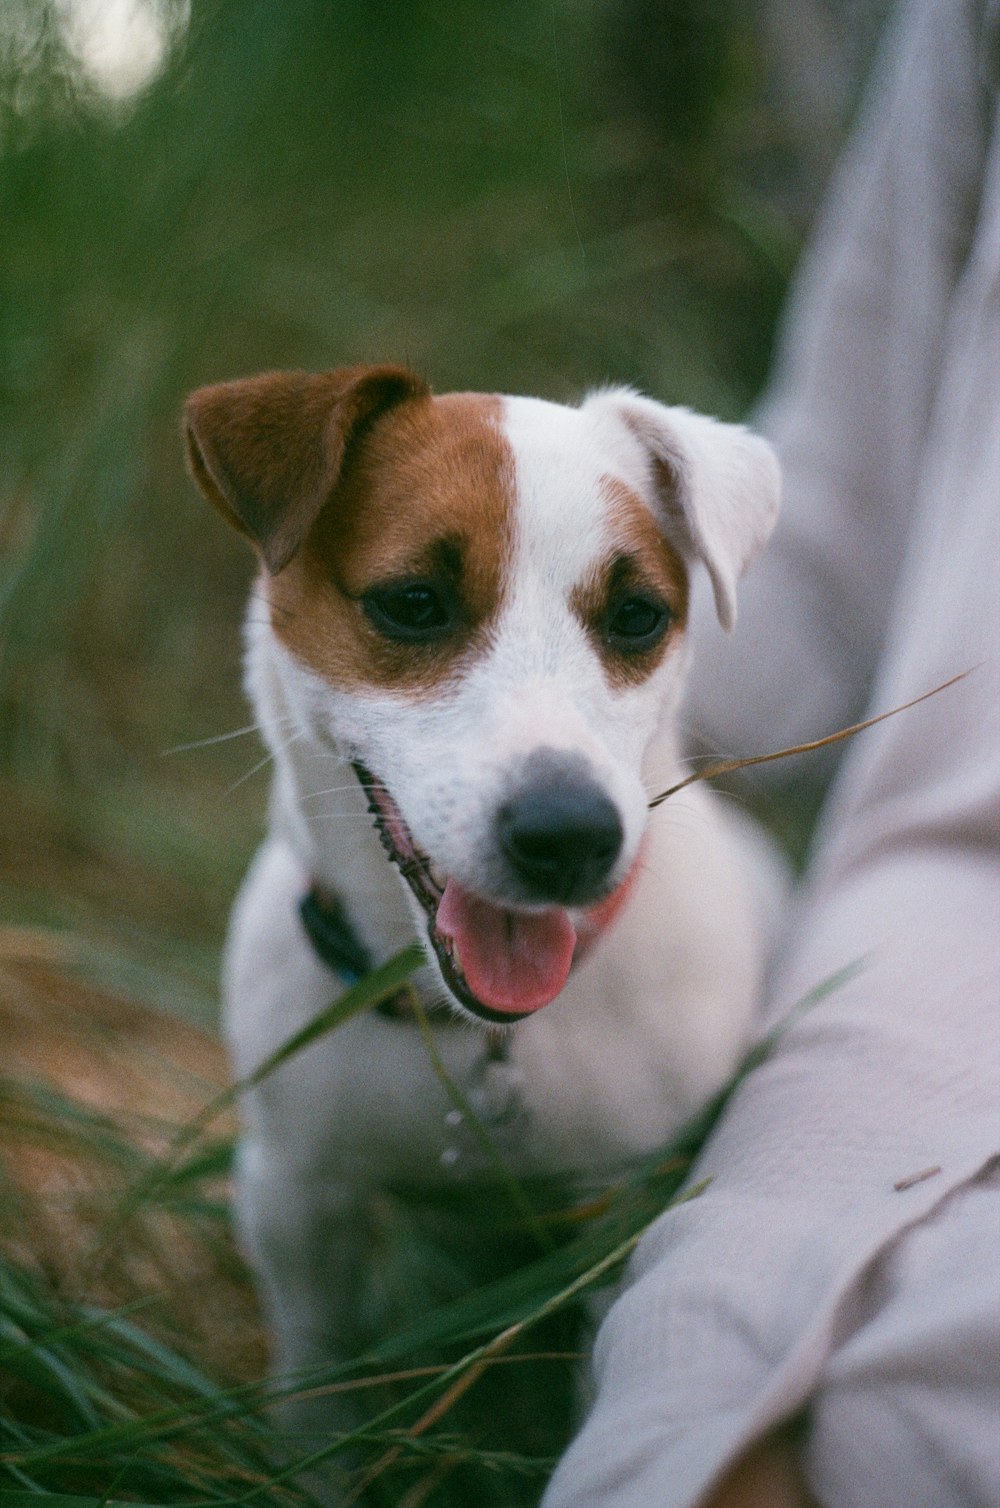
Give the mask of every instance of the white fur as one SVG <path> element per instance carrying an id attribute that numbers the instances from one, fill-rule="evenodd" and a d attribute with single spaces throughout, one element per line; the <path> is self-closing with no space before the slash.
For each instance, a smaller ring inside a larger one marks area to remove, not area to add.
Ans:
<path id="1" fill-rule="evenodd" d="M 234 913 L 225 966 L 226 1020 L 237 1072 L 245 1075 L 337 994 L 338 981 L 314 954 L 295 909 L 311 880 L 337 890 L 378 962 L 425 930 L 411 895 L 381 850 L 347 759 L 355 756 L 385 779 L 418 844 L 446 873 L 489 895 L 503 891 L 490 820 L 520 758 L 539 746 L 580 753 L 620 813 L 626 837 L 613 879 L 624 878 L 647 836 L 642 872 L 623 914 L 571 976 L 560 998 L 510 1030 L 507 1062 L 487 1062 L 480 1030 L 453 1024 L 437 1032 L 440 1054 L 516 1174 L 564 1172 L 586 1185 L 663 1141 L 728 1077 L 745 1043 L 761 969 L 760 918 L 778 899 L 776 868 L 758 852 L 748 878 L 744 837 L 704 789 L 689 790 L 650 815 L 647 798 L 679 775 L 673 720 L 687 655 L 679 643 L 644 685 L 615 690 L 569 605 L 570 592 L 614 541 L 601 478 L 615 476 L 640 495 L 692 561 L 704 559 L 715 585 L 721 617 L 731 620 L 734 579 L 765 536 L 776 507 L 775 465 L 764 443 L 738 430 L 622 392 L 597 394 L 577 410 L 523 398 L 505 400 L 504 430 L 516 458 L 516 532 L 512 572 L 496 627 L 480 659 L 439 697 L 335 690 L 292 656 L 255 612 L 247 627 L 247 683 L 276 764 L 270 833 L 247 878 Z M 370 1014 L 356 1019 L 293 1059 L 248 1095 L 239 1194 L 242 1223 L 264 1281 L 280 1370 L 330 1358 L 354 1344 L 352 1286 L 364 1255 L 366 1194 L 386 1179 L 469 1180 L 489 1172 L 469 1129 L 458 1125 L 415 1025 Z M 681 517 L 671 515 L 656 484 L 652 456 L 667 460 L 681 477 Z M 418 981 L 429 999 L 443 991 L 431 961 Z M 299 1416 L 319 1425 L 329 1418 L 319 1403 Z"/>

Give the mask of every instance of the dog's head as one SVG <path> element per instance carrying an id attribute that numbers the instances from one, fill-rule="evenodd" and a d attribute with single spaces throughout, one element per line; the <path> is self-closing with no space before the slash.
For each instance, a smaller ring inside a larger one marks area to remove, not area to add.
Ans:
<path id="1" fill-rule="evenodd" d="M 386 843 L 424 914 L 444 981 L 455 999 L 481 1018 L 509 1022 L 554 999 L 566 982 L 579 937 L 613 915 L 635 873 L 648 814 L 641 762 L 657 726 L 676 701 L 683 669 L 689 569 L 700 560 L 709 572 L 720 620 L 732 626 L 736 580 L 771 531 L 778 503 L 778 468 L 768 445 L 748 432 L 618 389 L 594 393 L 575 409 L 533 399 L 461 394 L 434 396 L 416 376 L 398 367 L 363 367 L 320 374 L 276 373 L 202 389 L 187 404 L 187 441 L 192 472 L 209 499 L 255 546 L 263 562 L 271 629 L 283 652 L 296 712 L 316 737 L 335 744 L 368 788 Z"/>

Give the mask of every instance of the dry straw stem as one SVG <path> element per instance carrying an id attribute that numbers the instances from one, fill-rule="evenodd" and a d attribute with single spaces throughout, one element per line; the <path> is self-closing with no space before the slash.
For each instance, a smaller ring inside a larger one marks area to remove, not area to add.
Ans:
<path id="1" fill-rule="evenodd" d="M 963 680 L 973 672 L 967 670 L 954 676 L 927 692 L 902 705 L 813 741 L 760 755 L 718 761 L 690 775 L 650 800 L 648 809 L 654 809 L 671 797 L 694 783 L 754 766 L 770 763 L 798 754 L 812 752 L 845 740 L 898 714 L 914 707 Z"/>

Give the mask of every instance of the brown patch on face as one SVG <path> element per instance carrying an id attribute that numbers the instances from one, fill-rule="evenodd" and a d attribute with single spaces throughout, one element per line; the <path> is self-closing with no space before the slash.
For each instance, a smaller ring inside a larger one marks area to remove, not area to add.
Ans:
<path id="1" fill-rule="evenodd" d="M 603 477 L 602 488 L 609 511 L 613 546 L 602 565 L 571 595 L 571 605 L 598 652 L 610 683 L 620 690 L 643 683 L 662 661 L 669 647 L 684 631 L 688 610 L 689 586 L 687 568 L 645 503 L 619 479 Z M 643 615 L 640 604 L 654 611 L 644 615 L 655 624 L 655 609 L 669 614 L 665 622 L 648 634 L 631 635 L 617 631 L 627 626 L 642 627 Z"/>
<path id="2" fill-rule="evenodd" d="M 375 686 L 421 694 L 449 679 L 481 648 L 499 609 L 513 544 L 514 459 L 500 427 L 502 400 L 475 393 L 409 399 L 375 421 L 352 451 L 335 490 L 298 554 L 267 585 L 275 633 L 296 655 L 334 686 L 347 689 Z M 376 609 L 387 593 L 408 589 L 427 592 L 440 604 L 447 620 L 443 628 L 425 639 L 400 638 Z"/>

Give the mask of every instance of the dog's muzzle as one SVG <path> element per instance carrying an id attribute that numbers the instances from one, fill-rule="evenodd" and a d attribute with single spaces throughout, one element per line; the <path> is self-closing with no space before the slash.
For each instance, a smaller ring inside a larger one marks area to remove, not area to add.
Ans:
<path id="1" fill-rule="evenodd" d="M 583 762 L 542 749 L 526 762 L 523 782 L 518 792 L 499 807 L 495 824 L 498 847 L 527 902 L 578 906 L 594 901 L 607 893 L 609 877 L 621 852 L 625 832 L 617 807 L 590 775 Z"/>
<path id="2" fill-rule="evenodd" d="M 494 819 L 495 852 L 507 870 L 507 889 L 519 894 L 508 899 L 475 892 L 441 869 L 417 845 L 400 810 L 383 781 L 358 762 L 353 766 L 364 789 L 381 841 L 427 918 L 427 935 L 446 985 L 455 1002 L 485 1022 L 508 1025 L 549 1003 L 561 992 L 576 961 L 618 913 L 631 888 L 639 860 L 615 888 L 610 877 L 623 847 L 624 833 L 617 809 L 596 783 L 583 759 L 543 748 L 521 766 L 519 783 L 501 804 Z"/>

